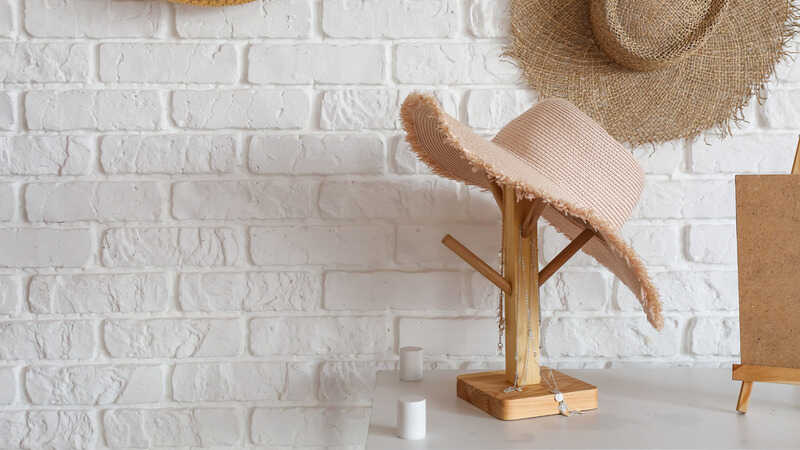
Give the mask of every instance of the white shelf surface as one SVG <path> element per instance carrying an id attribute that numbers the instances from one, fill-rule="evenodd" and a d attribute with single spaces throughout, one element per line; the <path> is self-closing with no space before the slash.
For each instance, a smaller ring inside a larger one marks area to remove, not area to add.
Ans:
<path id="1" fill-rule="evenodd" d="M 601 370 L 562 370 L 568 374 L 597 386 L 599 390 L 599 409 L 570 417 L 552 416 L 514 421 L 500 421 L 456 396 L 456 376 L 464 371 L 445 371 L 427 372 L 421 382 L 400 382 L 395 371 L 378 372 L 366 450 L 419 449 L 751 449 L 800 449 L 800 386 L 755 382 L 748 412 L 745 416 L 735 411 L 740 382 L 731 380 L 731 369 L 679 368 L 625 368 Z M 404 394 L 417 394 L 427 398 L 427 438 L 419 441 L 404 441 L 395 435 L 396 399 Z"/>

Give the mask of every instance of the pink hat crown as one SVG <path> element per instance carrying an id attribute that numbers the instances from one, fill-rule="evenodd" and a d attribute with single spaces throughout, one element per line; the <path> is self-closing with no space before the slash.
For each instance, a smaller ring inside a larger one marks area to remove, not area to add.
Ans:
<path id="1" fill-rule="evenodd" d="M 641 169 L 635 158 L 597 123 L 568 101 L 560 99 L 547 99 L 537 104 L 507 124 L 497 135 L 493 141 L 518 157 L 521 163 L 534 167 L 544 176 L 580 203 L 574 206 L 591 211 L 616 229 L 620 229 L 629 217 L 641 194 L 644 177 Z"/>

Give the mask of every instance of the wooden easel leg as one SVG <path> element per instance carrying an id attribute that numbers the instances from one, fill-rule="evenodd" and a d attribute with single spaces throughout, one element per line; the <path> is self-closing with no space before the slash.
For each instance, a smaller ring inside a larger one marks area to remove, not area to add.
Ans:
<path id="1" fill-rule="evenodd" d="M 739 412 L 743 414 L 747 412 L 753 381 L 743 381 L 741 386 L 736 409 Z"/>

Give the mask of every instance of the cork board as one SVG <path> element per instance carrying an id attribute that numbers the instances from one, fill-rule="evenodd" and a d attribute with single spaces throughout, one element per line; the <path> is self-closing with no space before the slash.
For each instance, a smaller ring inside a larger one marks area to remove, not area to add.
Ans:
<path id="1" fill-rule="evenodd" d="M 800 368 L 800 175 L 742 175 L 736 177 L 736 210 L 738 253 L 740 333 L 742 364 L 748 364 L 792 368 Z"/>

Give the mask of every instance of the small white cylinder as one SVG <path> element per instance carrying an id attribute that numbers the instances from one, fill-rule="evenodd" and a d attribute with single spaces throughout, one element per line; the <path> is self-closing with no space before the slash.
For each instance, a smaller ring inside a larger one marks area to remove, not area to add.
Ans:
<path id="1" fill-rule="evenodd" d="M 400 438 L 410 440 L 417 440 L 424 439 L 426 434 L 426 402 L 425 398 L 418 396 L 406 396 L 399 399 L 397 405 L 397 433 Z"/>
<path id="2" fill-rule="evenodd" d="M 401 347 L 399 351 L 400 355 L 399 364 L 399 376 L 401 381 L 415 381 L 423 379 L 423 349 L 420 347 L 406 346 L 408 347 Z"/>

